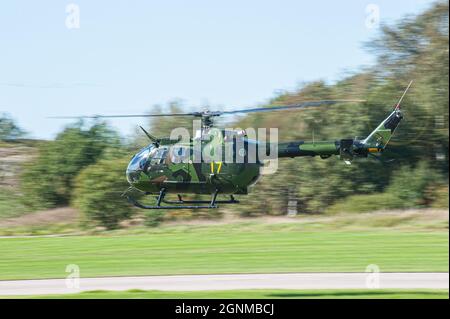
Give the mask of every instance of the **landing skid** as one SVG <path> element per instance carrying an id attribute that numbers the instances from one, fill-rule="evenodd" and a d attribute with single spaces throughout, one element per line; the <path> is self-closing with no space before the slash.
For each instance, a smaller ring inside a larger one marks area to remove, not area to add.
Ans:
<path id="1" fill-rule="evenodd" d="M 128 201 L 135 206 L 142 209 L 213 209 L 218 208 L 217 204 L 235 204 L 240 202 L 237 200 L 231 194 L 229 200 L 217 200 L 218 190 L 213 193 L 210 201 L 200 200 L 183 200 L 182 196 L 178 194 L 178 200 L 165 200 L 166 190 L 162 188 L 156 200 L 156 205 L 152 206 L 145 205 L 140 203 L 130 196 L 129 195 L 125 195 Z M 208 205 L 190 205 L 192 204 L 210 204 Z M 170 204 L 168 205 L 161 205 L 161 203 Z"/>

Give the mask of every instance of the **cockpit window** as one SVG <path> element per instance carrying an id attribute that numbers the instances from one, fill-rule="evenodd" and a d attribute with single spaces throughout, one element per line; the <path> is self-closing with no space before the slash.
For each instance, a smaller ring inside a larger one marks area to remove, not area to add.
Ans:
<path id="1" fill-rule="evenodd" d="M 135 170 L 133 171 L 139 170 L 143 170 L 145 167 L 148 161 L 150 154 L 154 148 L 153 144 L 143 149 L 136 154 L 131 161 L 128 167 L 128 170 Z"/>
<path id="2" fill-rule="evenodd" d="M 152 156 L 150 163 L 150 165 L 157 165 L 162 164 L 167 156 L 168 150 L 166 147 L 161 147 L 157 149 Z"/>

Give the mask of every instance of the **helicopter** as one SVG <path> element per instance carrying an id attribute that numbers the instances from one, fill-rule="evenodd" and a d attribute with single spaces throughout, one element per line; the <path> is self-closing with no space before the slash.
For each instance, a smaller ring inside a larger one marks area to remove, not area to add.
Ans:
<path id="1" fill-rule="evenodd" d="M 126 178 L 131 187 L 122 194 L 131 204 L 142 209 L 214 209 L 223 204 L 239 204 L 234 195 L 247 195 L 250 187 L 256 184 L 260 177 L 267 154 L 272 154 L 275 159 L 311 156 L 326 159 L 334 155 L 338 156 L 348 165 L 356 158 L 372 156 L 379 159 L 378 155 L 384 151 L 399 124 L 403 118 L 400 104 L 411 85 L 411 81 L 398 102 L 386 118 L 364 139 L 339 139 L 332 141 L 293 141 L 276 143 L 264 142 L 250 138 L 245 130 L 232 130 L 218 129 L 214 127 L 214 119 L 223 115 L 242 114 L 293 110 L 310 108 L 341 103 L 354 103 L 365 102 L 361 100 L 332 100 L 303 102 L 295 105 L 272 106 L 228 111 L 205 111 L 182 113 L 160 114 L 114 115 L 71 117 L 57 117 L 61 118 L 95 118 L 180 117 L 192 117 L 200 120 L 201 124 L 194 137 L 183 140 L 171 137 L 158 138 L 152 135 L 142 127 L 139 127 L 151 142 L 133 156 L 126 169 Z M 154 205 L 146 205 L 136 200 L 132 193 L 137 192 L 141 195 L 156 196 Z M 182 197 L 186 194 L 211 195 L 210 200 L 189 200 Z M 215 153 L 228 154 L 228 160 L 223 160 L 223 156 L 208 156 Z M 166 194 L 177 194 L 177 199 L 167 199 Z M 227 195 L 228 199 L 218 199 L 218 195 Z"/>

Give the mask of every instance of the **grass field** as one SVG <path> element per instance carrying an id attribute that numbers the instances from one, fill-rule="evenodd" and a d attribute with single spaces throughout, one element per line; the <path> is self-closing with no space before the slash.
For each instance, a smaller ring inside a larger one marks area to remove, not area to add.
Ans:
<path id="1" fill-rule="evenodd" d="M 82 277 L 133 275 L 236 273 L 293 272 L 364 272 L 368 264 L 377 264 L 383 272 L 448 272 L 448 230 L 436 230 L 432 231 L 389 229 L 353 229 L 339 230 L 314 224 L 307 227 L 303 224 L 293 223 L 261 224 L 248 222 L 209 226 L 182 226 L 164 227 L 139 233 L 113 232 L 106 235 L 28 238 L 0 238 L 0 280 L 15 279 L 63 278 L 67 275 L 65 271 L 67 264 L 78 264 Z"/>
<path id="2" fill-rule="evenodd" d="M 316 298 L 325 299 L 405 299 L 449 299 L 448 290 L 440 289 L 429 289 L 407 290 L 397 289 L 375 290 L 363 290 L 349 289 L 347 290 L 248 290 L 214 291 L 175 292 L 134 290 L 126 291 L 99 291 L 85 292 L 77 294 L 20 297 L 20 298 L 59 299 L 163 299 L 190 299 L 267 299 L 312 299 Z"/>

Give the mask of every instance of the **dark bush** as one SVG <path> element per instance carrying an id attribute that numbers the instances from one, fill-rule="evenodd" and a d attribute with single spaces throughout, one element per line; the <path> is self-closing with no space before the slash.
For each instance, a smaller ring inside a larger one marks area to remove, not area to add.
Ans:
<path id="1" fill-rule="evenodd" d="M 125 170 L 129 160 L 129 156 L 119 159 L 104 159 L 84 169 L 76 178 L 73 199 L 73 204 L 83 213 L 86 223 L 102 226 L 108 229 L 113 229 L 118 227 L 120 221 L 124 220 L 130 217 L 133 211 L 133 207 L 121 195 L 129 186 L 125 177 Z"/>

